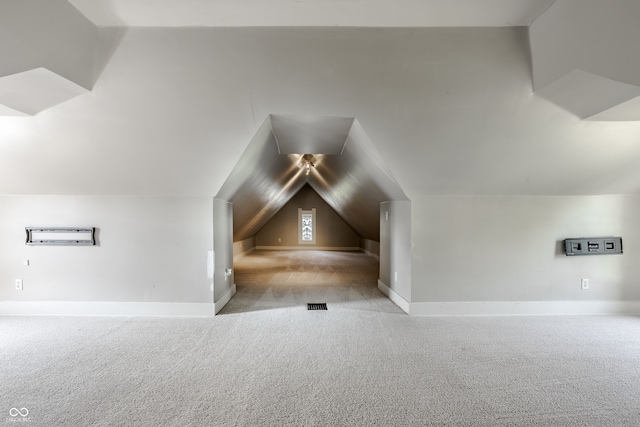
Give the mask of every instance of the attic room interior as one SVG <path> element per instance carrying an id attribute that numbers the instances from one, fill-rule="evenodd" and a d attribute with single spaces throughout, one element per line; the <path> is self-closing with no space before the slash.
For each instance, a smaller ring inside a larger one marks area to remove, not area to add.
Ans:
<path id="1" fill-rule="evenodd" d="M 409 211 L 397 212 L 390 218 L 390 206 L 409 205 L 408 200 L 355 118 L 270 115 L 257 132 L 216 196 L 217 203 L 225 210 L 233 212 L 223 217 L 218 226 L 227 226 L 226 217 L 232 217 L 232 226 L 216 235 L 227 236 L 213 252 L 218 254 L 228 250 L 229 233 L 232 229 L 233 259 L 225 264 L 234 266 L 225 273 L 236 280 L 237 259 L 258 250 L 314 250 L 303 262 L 293 261 L 294 269 L 318 270 L 317 261 L 326 258 L 316 251 L 361 251 L 376 259 L 376 276 L 372 283 L 388 295 L 394 294 L 384 283 L 390 283 L 391 271 L 395 275 L 402 264 L 393 262 L 390 247 L 402 245 L 408 248 L 409 232 L 391 233 L 391 223 L 410 222 Z M 273 259 L 262 268 L 274 269 L 279 267 L 288 275 L 289 291 L 301 291 L 299 283 L 309 286 L 340 281 L 335 275 L 329 275 L 324 281 L 317 277 L 312 281 L 308 273 L 296 274 L 288 262 L 280 263 Z M 278 306 L 278 301 L 253 302 L 254 307 Z M 300 218 L 306 211 L 311 223 L 305 225 Z M 223 289 L 229 297 L 236 294 L 235 282 L 230 291 Z M 307 239 L 302 235 L 303 226 L 310 231 Z M 334 257 L 332 271 L 340 261 Z M 273 276 L 263 280 L 273 285 Z M 270 257 L 261 256 L 261 265 Z M 249 274 L 255 275 L 261 273 L 259 269 Z M 363 276 L 369 275 L 368 269 L 364 269 Z M 311 262 L 315 253 L 317 263 Z M 358 270 L 352 265 L 353 275 Z M 216 300 L 226 300 L 224 295 Z M 214 229 L 218 222 L 214 217 Z"/>
<path id="2" fill-rule="evenodd" d="M 371 0 L 0 0 L 0 355 L 0 409 L 7 421 L 51 425 L 637 425 L 640 421 L 640 289 L 636 245 L 640 240 L 640 63 L 638 54 L 640 3 L 629 0 Z M 326 303 L 326 310 L 311 310 L 311 303 Z"/>

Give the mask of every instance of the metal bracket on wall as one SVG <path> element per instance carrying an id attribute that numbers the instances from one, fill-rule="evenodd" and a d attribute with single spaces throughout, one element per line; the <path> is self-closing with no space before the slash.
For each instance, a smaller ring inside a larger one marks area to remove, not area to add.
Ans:
<path id="1" fill-rule="evenodd" d="M 603 238 L 575 238 L 565 239 L 565 252 L 567 256 L 584 255 L 623 254 L 622 239 L 621 237 L 605 237 Z"/>
<path id="2" fill-rule="evenodd" d="M 63 228 L 41 227 L 26 227 L 26 245 L 72 245 L 76 246 L 81 245 L 95 245 L 95 227 L 91 228 Z"/>

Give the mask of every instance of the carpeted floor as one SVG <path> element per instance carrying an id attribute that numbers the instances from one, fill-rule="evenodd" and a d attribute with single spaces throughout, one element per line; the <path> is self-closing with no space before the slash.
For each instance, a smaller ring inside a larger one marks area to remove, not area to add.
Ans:
<path id="1" fill-rule="evenodd" d="M 379 312 L 404 313 L 377 289 L 378 271 L 379 265 L 376 259 L 359 252 L 315 251 L 254 251 L 250 255 L 239 257 L 235 262 L 235 281 L 237 285 L 237 294 L 221 312 L 223 314 L 288 307 L 306 311 L 306 303 L 327 302 L 333 310 L 371 310 Z"/>
<path id="2" fill-rule="evenodd" d="M 29 426 L 106 426 L 123 425 L 162 426 L 640 426 L 640 317 L 612 316 L 466 317 L 408 317 L 378 293 L 373 283 L 326 285 L 320 290 L 308 290 L 288 270 L 263 272 L 279 278 L 270 285 L 250 284 L 250 273 L 242 277 L 243 263 L 261 264 L 259 254 L 236 265 L 238 292 L 224 313 L 214 318 L 36 317 L 0 317 L 0 409 L 7 423 L 22 422 L 22 416 L 11 409 L 28 409 Z M 305 311 L 307 296 L 322 297 L 328 302 L 328 311 Z M 368 263 L 363 254 L 345 254 L 348 264 Z M 343 277 L 337 266 L 331 274 Z"/>

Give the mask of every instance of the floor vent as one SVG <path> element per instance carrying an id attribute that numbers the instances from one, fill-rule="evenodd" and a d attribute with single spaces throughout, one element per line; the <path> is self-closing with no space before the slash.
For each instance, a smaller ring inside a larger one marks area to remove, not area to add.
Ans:
<path id="1" fill-rule="evenodd" d="M 327 310 L 327 304 L 325 303 L 308 303 L 307 306 L 308 310 Z"/>

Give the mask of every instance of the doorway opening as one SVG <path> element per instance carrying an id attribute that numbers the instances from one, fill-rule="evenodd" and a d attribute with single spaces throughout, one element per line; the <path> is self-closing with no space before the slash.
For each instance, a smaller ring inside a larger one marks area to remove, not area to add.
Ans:
<path id="1" fill-rule="evenodd" d="M 329 276 L 334 283 L 344 282 L 347 271 L 340 266 L 355 255 L 367 258 L 377 267 L 358 273 L 368 280 L 375 291 L 396 290 L 410 300 L 410 263 L 393 263 L 399 258 L 409 259 L 409 238 L 398 245 L 392 232 L 388 232 L 381 221 L 381 205 L 409 201 L 355 118 L 333 117 L 270 115 L 257 132 L 214 200 L 214 249 L 215 253 L 214 298 L 217 312 L 237 291 L 237 283 L 254 282 L 262 274 L 273 274 L 260 280 L 276 283 L 288 273 L 288 285 L 293 279 L 300 287 Z M 263 252 L 272 250 L 299 252 L 298 260 L 307 259 L 304 266 L 294 259 L 278 264 L 288 257 Z M 253 259 L 252 264 L 270 263 L 271 267 L 256 270 L 255 265 L 244 272 L 240 259 Z M 339 252 L 343 257 L 335 260 L 336 268 L 323 264 L 323 260 L 334 258 Z M 397 278 L 399 268 L 402 283 L 391 281 L 391 270 Z M 218 272 L 233 269 L 231 277 L 222 277 Z M 410 228 L 410 213 L 401 220 Z M 274 298 L 273 290 L 262 294 L 266 298 Z M 327 216 L 338 218 L 326 227 Z M 349 281 L 358 282 L 357 276 L 351 274 Z M 309 158 L 313 158 L 313 167 L 309 167 Z M 316 198 L 313 202 L 298 199 Z M 360 291 L 351 291 L 355 296 Z"/>

